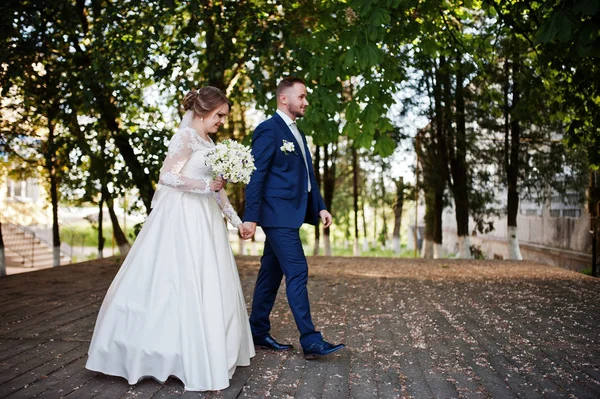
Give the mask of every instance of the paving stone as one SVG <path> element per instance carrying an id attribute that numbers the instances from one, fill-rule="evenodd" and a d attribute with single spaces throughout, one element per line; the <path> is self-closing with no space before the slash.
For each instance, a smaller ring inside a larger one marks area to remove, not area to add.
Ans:
<path id="1" fill-rule="evenodd" d="M 334 355 L 313 361 L 304 360 L 298 341 L 298 333 L 286 299 L 285 284 L 281 286 L 272 316 L 272 333 L 279 341 L 294 343 L 295 349 L 285 353 L 258 351 L 250 366 L 238 368 L 228 389 L 214 392 L 185 392 L 179 379 L 171 378 L 163 385 L 149 378 L 131 387 L 123 378 L 102 375 L 85 369 L 86 354 L 98 310 L 108 287 L 120 265 L 120 258 L 110 258 L 0 278 L 0 398 L 105 398 L 110 399 L 181 398 L 185 399 L 282 398 L 366 399 L 377 398 L 600 398 L 600 305 L 597 297 L 600 290 L 600 280 L 551 266 L 524 262 L 324 257 L 309 257 L 309 293 L 315 325 L 331 343 L 345 342 L 348 347 Z M 260 258 L 240 255 L 237 259 L 241 283 L 249 309 Z"/>

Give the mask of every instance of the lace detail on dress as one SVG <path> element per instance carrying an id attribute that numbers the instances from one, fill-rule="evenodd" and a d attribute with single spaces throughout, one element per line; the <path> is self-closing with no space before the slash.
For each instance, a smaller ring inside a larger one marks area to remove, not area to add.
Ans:
<path id="1" fill-rule="evenodd" d="M 167 172 L 161 175 L 162 183 L 163 184 L 172 187 L 176 187 L 184 184 L 184 182 L 180 179 L 179 179 L 177 174 L 171 172 Z"/>
<path id="2" fill-rule="evenodd" d="M 228 204 L 222 208 L 222 212 L 233 226 L 237 228 L 242 224 L 242 222 L 237 213 L 230 204 Z"/>
<path id="3" fill-rule="evenodd" d="M 213 179 L 211 167 L 207 165 L 206 158 L 207 154 L 216 145 L 210 140 L 205 140 L 200 137 L 193 128 L 188 127 L 180 130 L 173 136 L 169 144 L 167 155 L 160 172 L 159 184 L 181 191 L 198 194 L 207 194 L 211 192 L 210 184 Z M 230 203 L 224 189 L 220 190 L 215 196 L 223 214 L 232 225 L 237 228 L 242 222 Z"/>
<path id="4" fill-rule="evenodd" d="M 212 171 L 206 164 L 205 158 L 207 153 L 214 145 L 214 143 L 204 140 L 191 128 L 185 128 L 175 134 L 170 141 L 167 156 L 161 169 L 159 180 L 160 184 L 182 191 L 205 194 L 210 192 L 210 185 Z"/>
<path id="5" fill-rule="evenodd" d="M 224 190 L 220 190 L 217 194 L 217 201 L 220 207 L 223 214 L 232 225 L 238 229 L 242 222 L 237 213 L 234 209 L 229 201 L 227 196 Z"/>

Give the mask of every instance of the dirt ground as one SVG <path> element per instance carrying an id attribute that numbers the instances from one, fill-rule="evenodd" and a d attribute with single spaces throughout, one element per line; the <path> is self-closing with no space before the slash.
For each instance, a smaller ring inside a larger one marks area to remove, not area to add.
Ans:
<path id="1" fill-rule="evenodd" d="M 123 379 L 95 374 L 83 368 L 97 312 L 107 288 L 120 265 L 120 260 L 113 258 L 0 278 L 0 398 L 57 397 L 92 398 L 393 398 L 600 398 L 600 280 L 556 267 L 526 262 L 394 259 L 375 258 L 309 257 L 309 292 L 314 323 L 328 341 L 347 343 L 347 349 L 317 361 L 305 361 L 299 349 L 297 331 L 285 297 L 285 288 L 283 284 L 272 316 L 272 333 L 278 340 L 295 344 L 295 350 L 283 354 L 259 351 L 249 367 L 238 368 L 229 388 L 221 392 L 199 393 L 184 392 L 181 383 L 173 378 L 163 385 L 149 379 L 130 387 Z M 236 258 L 246 300 L 249 305 L 260 258 L 241 255 Z"/>

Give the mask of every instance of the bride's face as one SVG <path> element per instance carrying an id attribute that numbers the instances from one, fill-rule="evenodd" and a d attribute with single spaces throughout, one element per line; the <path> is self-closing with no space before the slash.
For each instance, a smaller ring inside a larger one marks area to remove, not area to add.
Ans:
<path id="1" fill-rule="evenodd" d="M 204 122 L 206 129 L 207 133 L 216 133 L 220 127 L 224 124 L 229 112 L 229 105 L 225 103 L 210 111 L 204 118 Z"/>

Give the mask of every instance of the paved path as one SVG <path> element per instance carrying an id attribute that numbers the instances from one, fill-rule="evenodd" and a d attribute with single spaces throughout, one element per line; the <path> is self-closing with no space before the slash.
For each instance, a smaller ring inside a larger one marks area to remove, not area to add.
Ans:
<path id="1" fill-rule="evenodd" d="M 393 259 L 310 257 L 309 287 L 315 323 L 330 341 L 347 343 L 348 349 L 329 358 L 306 362 L 298 349 L 284 354 L 258 352 L 250 367 L 239 368 L 227 389 L 221 392 L 201 393 L 184 392 L 178 379 L 170 379 L 163 385 L 149 379 L 130 387 L 124 379 L 97 374 L 84 369 L 87 349 L 100 303 L 120 263 L 113 258 L 0 278 L 0 398 L 289 398 L 600 398 L 600 280 L 545 265 L 496 261 L 432 261 Z M 274 311 L 273 335 L 282 341 L 298 342 L 293 322 L 282 290 Z M 238 262 L 244 293 L 249 301 L 259 261 L 256 257 L 239 257 Z"/>

